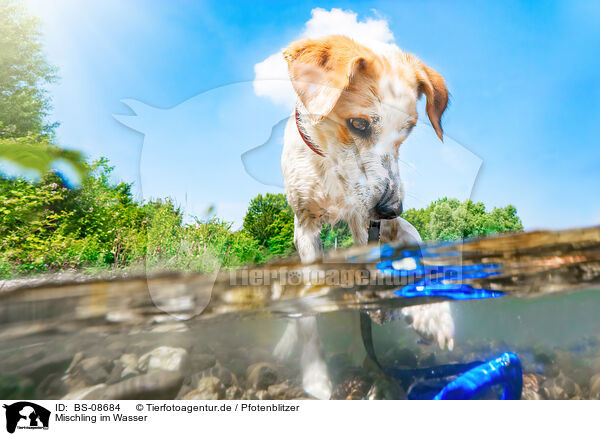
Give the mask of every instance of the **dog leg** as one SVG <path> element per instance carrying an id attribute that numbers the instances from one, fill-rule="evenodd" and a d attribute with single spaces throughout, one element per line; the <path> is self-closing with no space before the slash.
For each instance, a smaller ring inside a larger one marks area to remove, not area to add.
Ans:
<path id="1" fill-rule="evenodd" d="M 299 336 L 302 345 L 301 362 L 303 388 L 306 392 L 319 399 L 329 399 L 332 391 L 332 386 L 324 358 L 322 345 L 319 338 L 316 317 L 312 316 L 303 318 L 297 320 Z"/>
<path id="2" fill-rule="evenodd" d="M 284 333 L 274 350 L 274 354 L 277 358 L 282 359 L 289 357 L 292 353 L 295 346 L 299 341 L 302 349 L 300 363 L 303 387 L 306 392 L 318 399 L 330 399 L 332 387 L 324 357 L 322 346 L 318 334 L 316 317 L 311 316 L 289 321 Z M 312 223 L 301 225 L 299 221 L 295 216 L 294 242 L 302 262 L 308 264 L 322 258 L 323 252 L 320 236 L 320 223 Z"/>
<path id="3" fill-rule="evenodd" d="M 438 303 L 407 307 L 403 308 L 401 312 L 406 322 L 424 339 L 429 342 L 433 341 L 437 343 L 440 348 L 452 350 L 454 345 L 454 323 L 449 302 Z M 400 242 L 410 245 L 421 244 L 422 242 L 420 235 L 412 225 L 402 218 L 397 218 L 393 220 L 382 220 L 380 230 L 380 240 L 382 243 L 391 242 Z"/>
<path id="4" fill-rule="evenodd" d="M 322 257 L 323 251 L 320 236 L 320 226 L 315 223 L 309 226 L 301 226 L 297 217 L 295 215 L 294 222 L 294 242 L 300 257 L 302 263 L 311 263 Z M 290 320 L 284 333 L 274 350 L 275 357 L 281 360 L 287 358 L 291 355 L 298 340 L 298 332 L 299 328 L 296 320 Z"/>
<path id="5" fill-rule="evenodd" d="M 322 242 L 320 237 L 321 227 L 320 222 L 301 222 L 295 215 L 294 220 L 294 242 L 302 263 L 307 264 L 312 263 L 317 260 L 322 258 L 323 254 Z"/>
<path id="6" fill-rule="evenodd" d="M 279 360 L 284 360 L 290 357 L 298 341 L 298 324 L 297 320 L 289 320 L 286 327 L 284 333 L 278 342 L 273 352 L 274 356 Z"/>

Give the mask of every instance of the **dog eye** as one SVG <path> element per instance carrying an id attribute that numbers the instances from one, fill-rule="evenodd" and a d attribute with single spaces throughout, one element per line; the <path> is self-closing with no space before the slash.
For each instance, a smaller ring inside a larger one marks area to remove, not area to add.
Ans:
<path id="1" fill-rule="evenodd" d="M 367 131 L 370 125 L 370 124 L 366 119 L 360 118 L 351 118 L 347 120 L 347 122 L 348 126 L 353 130 L 354 130 L 360 133 L 363 133 Z"/>

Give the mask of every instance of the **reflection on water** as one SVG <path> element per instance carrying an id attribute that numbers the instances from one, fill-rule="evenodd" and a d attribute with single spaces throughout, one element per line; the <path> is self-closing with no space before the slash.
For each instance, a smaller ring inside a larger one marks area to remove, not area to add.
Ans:
<path id="1" fill-rule="evenodd" d="M 319 330 L 334 387 L 333 398 L 406 398 L 410 385 L 382 374 L 367 356 L 360 340 L 358 309 L 367 310 L 379 321 L 390 318 L 391 309 L 445 299 L 462 300 L 451 303 L 456 325 L 455 350 L 446 352 L 425 344 L 400 320 L 373 326 L 376 353 L 384 366 L 409 369 L 492 359 L 507 351 L 517 353 L 523 365 L 524 399 L 600 398 L 600 293 L 600 227 L 562 232 L 537 232 L 451 244 L 437 244 L 421 247 L 372 246 L 334 253 L 321 264 L 305 267 L 290 259 L 254 269 L 220 273 L 216 278 L 189 274 L 167 274 L 123 279 L 62 282 L 55 279 L 6 283 L 0 294 L 0 398 L 21 398 L 230 398 L 265 399 L 310 398 L 301 388 L 298 351 L 286 362 L 277 361 L 271 354 L 286 325 L 285 317 L 319 313 Z"/>

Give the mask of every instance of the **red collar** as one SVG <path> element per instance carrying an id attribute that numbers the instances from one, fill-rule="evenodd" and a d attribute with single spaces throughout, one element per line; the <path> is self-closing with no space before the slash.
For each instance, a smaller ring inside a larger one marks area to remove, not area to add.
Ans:
<path id="1" fill-rule="evenodd" d="M 308 147 L 315 153 L 323 157 L 324 157 L 324 155 L 310 140 L 304 133 L 301 128 L 299 122 L 299 115 L 296 107 L 295 112 L 295 119 L 297 128 L 300 135 L 303 140 Z"/>

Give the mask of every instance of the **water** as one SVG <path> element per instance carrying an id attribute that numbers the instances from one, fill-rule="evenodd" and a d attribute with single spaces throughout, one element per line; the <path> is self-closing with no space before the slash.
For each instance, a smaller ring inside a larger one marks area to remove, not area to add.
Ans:
<path id="1" fill-rule="evenodd" d="M 0 295 L 0 398 L 148 398 L 152 399 L 195 398 L 232 398 L 262 399 L 311 398 L 302 388 L 297 348 L 287 360 L 276 360 L 272 352 L 287 324 L 287 319 L 319 314 L 319 333 L 333 386 L 333 398 L 406 398 L 421 380 L 398 380 L 383 374 L 367 356 L 360 337 L 359 310 L 368 310 L 375 322 L 373 329 L 375 354 L 384 366 L 408 369 L 487 360 L 508 351 L 516 353 L 523 364 L 524 399 L 572 399 L 599 398 L 600 389 L 600 227 L 559 232 L 534 232 L 466 242 L 415 247 L 372 246 L 331 253 L 322 264 L 305 267 L 293 259 L 233 272 L 226 271 L 210 276 L 171 273 L 123 278 L 62 280 L 55 278 L 5 283 Z M 446 351 L 425 343 L 401 320 L 395 319 L 395 308 L 438 301 L 457 295 L 470 299 L 451 302 L 456 327 L 454 351 Z M 499 393 L 491 390 L 485 398 L 495 398 Z"/>

